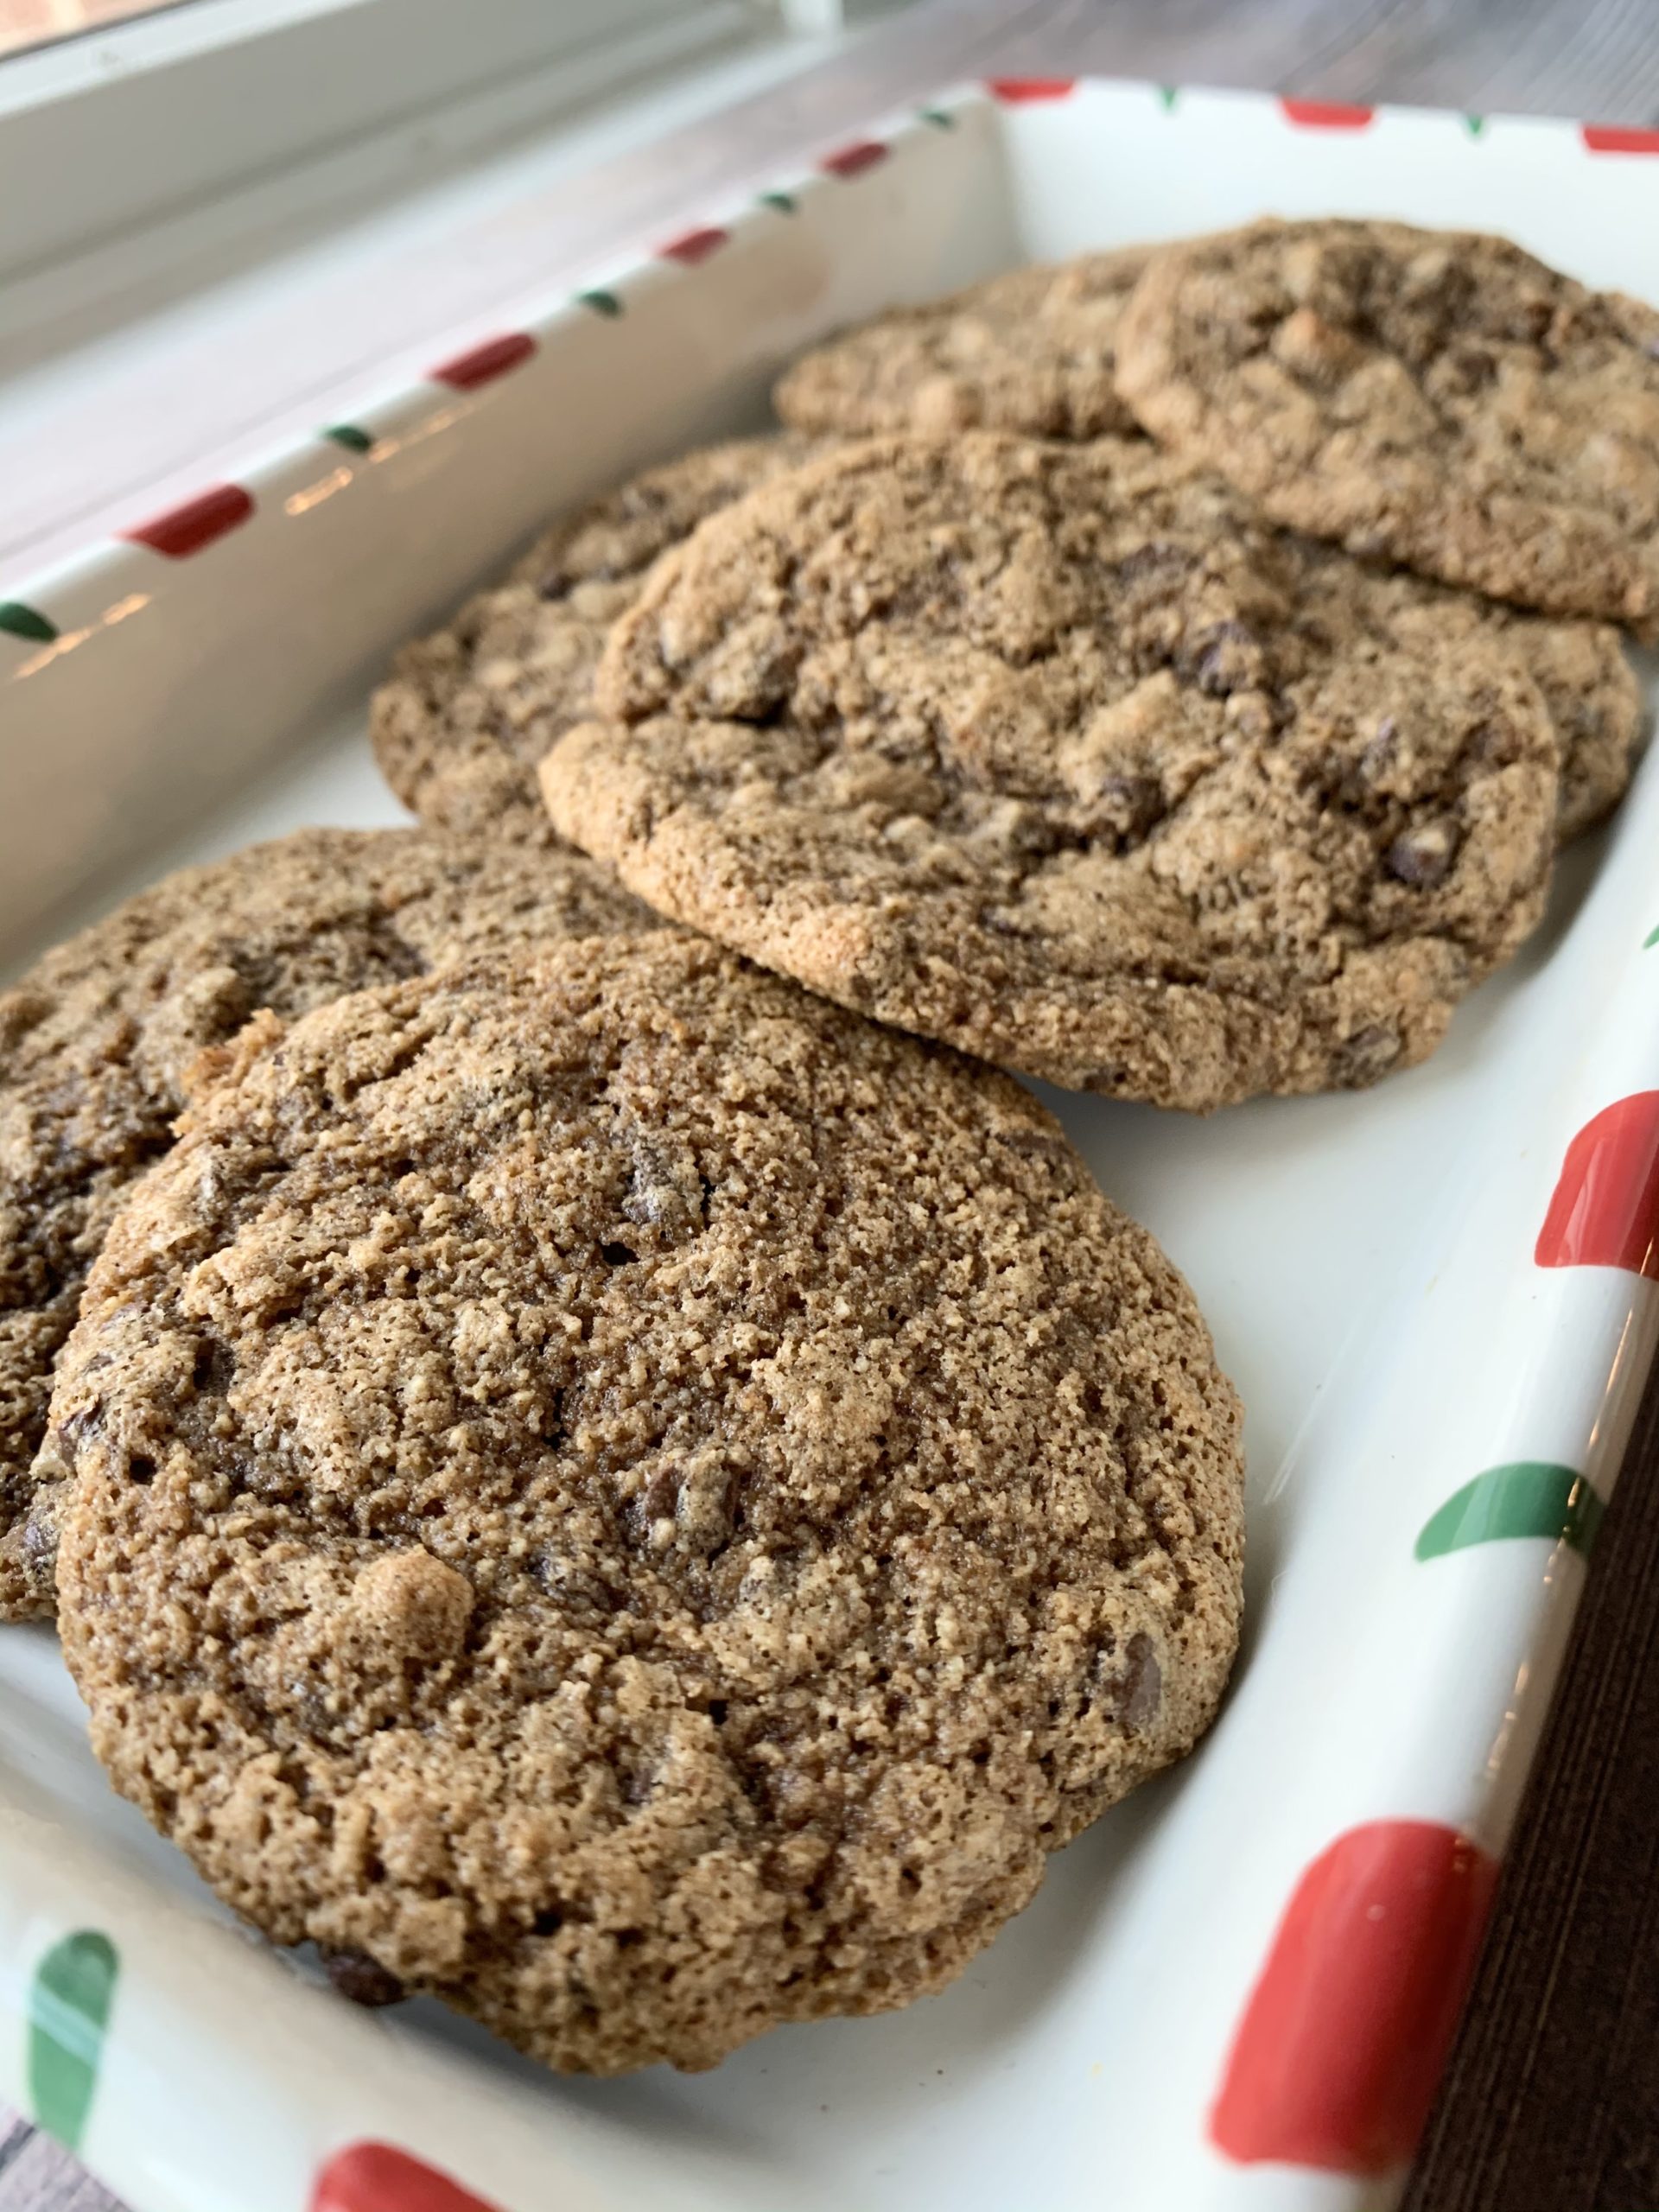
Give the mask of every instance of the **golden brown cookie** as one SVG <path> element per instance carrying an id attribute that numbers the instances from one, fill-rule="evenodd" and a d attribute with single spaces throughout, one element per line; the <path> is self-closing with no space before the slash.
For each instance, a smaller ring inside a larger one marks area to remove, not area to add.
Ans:
<path id="1" fill-rule="evenodd" d="M 607 648 L 597 692 L 612 721 L 580 727 L 543 763 L 543 789 L 559 830 L 608 861 L 652 904 L 853 1007 L 1066 1085 L 1202 1109 L 1253 1095 L 1364 1084 L 1431 1052 L 1461 995 L 1516 948 L 1541 912 L 1554 847 L 1560 747 L 1538 689 L 1497 627 L 1484 645 L 1460 609 L 1452 634 L 1403 635 L 1399 594 L 1327 548 L 1271 530 L 1217 480 L 1192 476 L 1143 444 L 1048 445 L 979 433 L 947 443 L 875 440 L 816 463 L 726 512 L 663 564 Z"/>
<path id="2" fill-rule="evenodd" d="M 349 990 L 423 972 L 452 956 L 584 933 L 652 928 L 655 918 L 577 855 L 524 852 L 408 831 L 309 830 L 171 876 L 47 955 L 0 998 L 0 1619 L 51 1609 L 53 1533 L 49 1506 L 30 1470 L 42 1433 L 54 1359 L 74 1319 L 85 1275 L 129 1186 L 170 1144 L 183 1071 L 203 1048 L 225 1042 L 262 1007 L 290 1016 Z"/>
<path id="3" fill-rule="evenodd" d="M 1114 389 L 1114 357 L 1117 320 L 1147 262 L 1148 249 L 1133 247 L 1084 255 L 1060 264 L 1017 269 L 925 306 L 892 310 L 841 334 L 795 362 L 776 385 L 773 402 L 780 419 L 799 429 L 845 435 L 898 431 L 941 436 L 965 428 L 998 429 L 1068 440 L 1134 433 L 1135 417 Z"/>
<path id="4" fill-rule="evenodd" d="M 111 1776 L 234 1907 L 284 1944 L 310 1938 L 451 2002 L 552 2066 L 609 2073 L 662 2059 L 700 2068 L 776 2022 L 890 2008 L 948 1981 L 1039 1885 L 1046 1853 L 1195 1740 L 1211 1716 L 1236 1647 L 1242 1536 L 1238 1408 L 1188 1291 L 1152 1239 L 1107 1203 L 1046 1111 L 996 1072 L 847 1014 L 690 935 L 666 932 L 385 988 L 313 1012 L 227 1071 L 111 1229 L 60 1366 L 53 1446 L 74 1465 L 59 1567 L 64 1646 Z"/>
<path id="5" fill-rule="evenodd" d="M 1271 221 L 1163 249 L 1153 260 L 1122 316 L 1117 344 L 1118 389 L 1154 435 L 1245 489 L 1280 521 L 1448 581 L 1553 613 L 1614 620 L 1650 639 L 1659 636 L 1659 313 L 1624 296 L 1591 291 L 1501 238 L 1375 221 Z"/>
<path id="6" fill-rule="evenodd" d="M 653 560 L 728 502 L 821 449 L 821 441 L 772 434 L 702 448 L 637 476 L 543 534 L 503 585 L 474 596 L 447 628 L 405 646 L 371 705 L 371 733 L 377 760 L 393 792 L 428 826 L 548 845 L 554 838 L 534 781 L 537 765 L 558 734 L 591 711 L 591 677 L 610 623 L 632 603 Z"/>

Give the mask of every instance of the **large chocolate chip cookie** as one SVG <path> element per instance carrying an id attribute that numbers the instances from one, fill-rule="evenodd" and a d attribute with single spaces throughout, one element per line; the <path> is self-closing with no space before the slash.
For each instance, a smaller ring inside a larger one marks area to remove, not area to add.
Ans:
<path id="1" fill-rule="evenodd" d="M 1272 530 L 1226 489 L 1133 443 L 1067 448 L 980 433 L 947 443 L 880 440 L 842 450 L 732 507 L 664 564 L 609 643 L 596 688 L 608 720 L 572 731 L 543 766 L 555 823 L 659 908 L 859 1009 L 1069 1085 L 1201 1109 L 1259 1093 L 1364 1084 L 1431 1052 L 1459 998 L 1517 946 L 1541 914 L 1554 849 L 1560 744 L 1539 689 L 1501 625 L 1402 618 L 1420 602 L 1331 549 Z"/>
<path id="2" fill-rule="evenodd" d="M 1122 319 L 1117 342 L 1118 389 L 1158 438 L 1231 479 L 1281 521 L 1443 579 L 1550 612 L 1614 620 L 1650 639 L 1659 636 L 1659 313 L 1625 296 L 1592 291 L 1501 238 L 1374 221 L 1271 222 L 1163 249 L 1148 269 Z"/>
<path id="3" fill-rule="evenodd" d="M 1048 1851 L 1194 1741 L 1212 1713 L 1236 1643 L 1242 1532 L 1238 1408 L 1188 1291 L 1151 1238 L 1108 1205 L 1046 1110 L 997 1072 L 850 1016 L 698 938 L 668 931 L 363 993 L 232 1046 L 181 1141 L 123 1209 L 94 1272 L 54 1395 L 53 1448 L 73 1466 L 59 1567 L 63 1643 L 110 1774 L 232 1904 L 283 1943 L 310 1938 L 455 2004 L 551 2065 L 607 2073 L 661 2059 L 703 2067 L 774 2022 L 886 2009 L 942 1985 L 1033 1894 Z"/>

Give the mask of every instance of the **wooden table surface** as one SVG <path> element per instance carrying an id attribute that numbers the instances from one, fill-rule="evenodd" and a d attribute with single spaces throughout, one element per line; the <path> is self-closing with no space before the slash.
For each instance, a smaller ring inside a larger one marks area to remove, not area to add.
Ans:
<path id="1" fill-rule="evenodd" d="M 1475 1988 L 1403 2212 L 1659 2212 L 1659 1376 L 1655 1377 L 1597 1551 L 1554 1714 L 1506 1866 Z M 1241 85 L 1361 104 L 1392 99 L 1478 112 L 1526 111 L 1659 124 L 1659 0 L 928 0 L 814 75 L 789 107 L 813 137 L 916 91 L 946 75 L 1103 72 L 1162 82 Z M 0 2212 L 121 2212 L 121 2208 L 54 2145 L 0 2107 Z M 667 173 L 683 179 L 703 170 L 712 148 L 691 132 L 661 149 Z M 758 161 L 779 117 L 776 100 L 749 136 Z"/>

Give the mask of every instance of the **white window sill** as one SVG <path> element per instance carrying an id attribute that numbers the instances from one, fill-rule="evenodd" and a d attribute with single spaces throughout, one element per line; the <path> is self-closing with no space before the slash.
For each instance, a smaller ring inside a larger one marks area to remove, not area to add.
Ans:
<path id="1" fill-rule="evenodd" d="M 365 214 L 351 219 L 352 150 L 262 183 L 251 231 L 247 200 L 199 207 L 12 285 L 0 358 L 0 575 L 16 582 L 228 474 L 267 446 L 348 414 L 350 403 L 512 319 L 513 311 L 603 260 L 678 227 L 723 187 L 828 140 L 905 89 L 950 75 L 950 42 L 900 35 L 883 63 L 859 61 L 893 41 L 891 30 L 771 39 L 671 75 L 580 122 L 543 131 L 435 183 L 404 191 Z M 402 152 L 407 175 L 429 174 L 447 153 L 442 116 L 411 124 Z M 506 93 L 498 143 L 524 127 Z M 476 144 L 481 120 L 473 100 L 464 126 Z"/>

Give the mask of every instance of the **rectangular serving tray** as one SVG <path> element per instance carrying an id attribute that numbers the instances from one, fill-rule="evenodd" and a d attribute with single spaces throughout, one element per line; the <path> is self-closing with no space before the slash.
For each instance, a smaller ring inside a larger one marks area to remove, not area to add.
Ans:
<path id="1" fill-rule="evenodd" d="M 1393 2202 L 1452 2028 L 1594 1533 L 1659 1334 L 1650 1237 L 1659 1141 L 1658 762 L 1648 761 L 1612 828 L 1567 855 L 1547 924 L 1519 962 L 1467 1004 L 1433 1061 L 1365 1095 L 1261 1103 L 1205 1121 L 1049 1094 L 1109 1193 L 1154 1229 L 1192 1281 L 1249 1413 L 1249 1621 L 1234 1691 L 1209 1741 L 1059 1856 L 1038 1900 L 950 1992 L 897 2015 L 774 2032 L 707 2076 L 553 2079 L 428 2003 L 362 2016 L 238 1929 L 99 1776 L 51 1635 L 0 1629 L 0 2087 L 143 2212 L 1354 2212 Z M 1643 133 L 1059 79 L 957 89 L 689 219 L 679 234 L 466 331 L 418 381 L 364 394 L 335 422 L 60 568 L 0 591 L 0 944 L 11 963 L 163 868 L 309 822 L 396 822 L 363 738 L 362 702 L 392 646 L 500 565 L 550 513 L 647 461 L 761 420 L 770 377 L 803 344 L 890 301 L 922 297 L 1016 262 L 1284 213 L 1359 213 L 1503 231 L 1586 280 L 1659 296 L 1659 141 Z"/>

